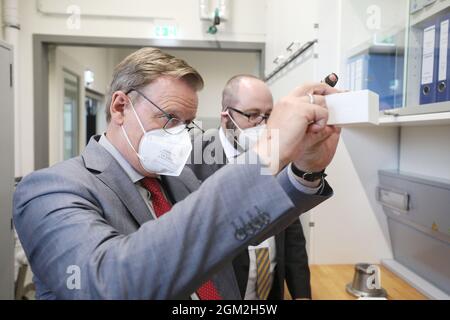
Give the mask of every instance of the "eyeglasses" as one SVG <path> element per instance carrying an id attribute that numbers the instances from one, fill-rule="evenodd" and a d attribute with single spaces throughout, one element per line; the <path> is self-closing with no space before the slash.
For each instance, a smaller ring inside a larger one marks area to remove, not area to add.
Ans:
<path id="1" fill-rule="evenodd" d="M 176 135 L 181 134 L 185 129 L 188 132 L 196 128 L 200 130 L 203 133 L 205 133 L 204 130 L 193 121 L 183 121 L 179 119 L 173 115 L 165 111 L 157 105 L 145 95 L 137 89 L 131 89 L 125 93 L 128 95 L 133 91 L 137 93 L 142 97 L 149 102 L 161 112 L 163 117 L 167 118 L 167 121 L 163 127 L 163 130 L 167 133 L 172 135 Z M 174 130 L 174 128 L 178 128 L 179 126 L 180 130 Z"/>
<path id="2" fill-rule="evenodd" d="M 237 109 L 230 107 L 226 108 L 236 112 L 241 115 L 246 117 L 250 123 L 257 125 L 261 124 L 263 121 L 267 121 L 269 119 L 270 115 L 260 114 L 255 112 L 251 113 L 247 113 Z"/>

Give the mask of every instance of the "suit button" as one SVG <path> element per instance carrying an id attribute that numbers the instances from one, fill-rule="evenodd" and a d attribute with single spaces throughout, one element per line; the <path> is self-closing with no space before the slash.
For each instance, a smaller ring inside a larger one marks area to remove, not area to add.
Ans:
<path id="1" fill-rule="evenodd" d="M 270 215 L 264 212 L 259 214 L 259 218 L 263 221 L 263 225 L 267 225 L 271 220 Z"/>
<path id="2" fill-rule="evenodd" d="M 235 238 L 240 241 L 242 241 L 246 239 L 247 238 L 247 234 L 244 228 L 239 228 L 241 229 L 237 229 L 235 234 Z"/>
<path id="3" fill-rule="evenodd" d="M 257 229 L 255 228 L 253 223 L 248 223 L 245 227 L 246 233 L 249 235 L 254 235 Z"/>
<path id="4" fill-rule="evenodd" d="M 253 220 L 252 218 L 252 226 L 257 230 L 261 229 L 264 225 L 264 221 L 262 221 L 262 220 L 258 218 L 254 218 Z"/>

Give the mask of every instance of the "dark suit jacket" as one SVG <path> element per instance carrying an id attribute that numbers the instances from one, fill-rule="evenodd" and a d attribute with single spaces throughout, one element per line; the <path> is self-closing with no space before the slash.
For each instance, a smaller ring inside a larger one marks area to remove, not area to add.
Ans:
<path id="1" fill-rule="evenodd" d="M 284 299 L 284 280 L 286 280 L 288 288 L 293 298 L 311 298 L 310 277 L 310 272 L 308 264 L 308 258 L 306 250 L 306 242 L 301 224 L 299 219 L 295 219 L 293 223 L 285 230 L 275 236 L 276 248 L 276 259 L 277 265 L 275 271 L 273 284 L 268 299 L 275 300 L 280 300 Z M 212 130 L 204 135 L 197 136 L 193 140 L 194 149 L 190 161 L 188 165 L 200 181 L 204 181 L 216 172 L 226 165 L 226 157 L 219 136 L 219 130 Z M 235 258 L 233 265 L 236 277 L 242 297 L 244 297 L 247 285 L 250 261 L 247 249 Z M 201 155 L 212 156 L 206 160 L 207 164 L 197 162 L 203 157 Z"/>

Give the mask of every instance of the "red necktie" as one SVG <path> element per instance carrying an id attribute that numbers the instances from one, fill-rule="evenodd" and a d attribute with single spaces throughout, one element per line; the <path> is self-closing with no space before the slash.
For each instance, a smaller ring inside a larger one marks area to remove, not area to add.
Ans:
<path id="1" fill-rule="evenodd" d="M 148 178 L 148 177 L 141 180 L 142 186 L 149 191 L 151 195 L 152 205 L 155 212 L 156 217 L 158 218 L 166 213 L 171 210 L 171 205 L 162 192 L 160 184 L 158 179 L 154 178 Z M 201 300 L 223 300 L 213 282 L 210 280 L 205 283 L 198 289 L 197 294 Z"/>

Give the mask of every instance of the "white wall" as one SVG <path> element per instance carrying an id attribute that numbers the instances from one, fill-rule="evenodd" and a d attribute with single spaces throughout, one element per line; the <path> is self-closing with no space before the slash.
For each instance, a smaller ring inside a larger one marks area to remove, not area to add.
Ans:
<path id="1" fill-rule="evenodd" d="M 401 136 L 400 170 L 406 172 L 428 176 L 432 178 L 445 179 L 450 180 L 450 126 L 429 126 L 427 127 L 406 127 L 402 129 Z"/>
<path id="2" fill-rule="evenodd" d="M 267 15 L 267 43 L 269 44 L 266 48 L 266 74 L 270 73 L 276 66 L 273 62 L 276 57 L 280 55 L 286 55 L 286 49 L 291 42 L 298 42 L 303 44 L 316 38 L 314 31 L 314 24 L 318 22 L 318 10 L 317 1 L 293 0 L 268 0 Z"/>
<path id="3" fill-rule="evenodd" d="M 153 26 L 161 20 L 152 18 L 152 13 L 165 17 L 165 22 L 177 24 L 179 32 L 178 39 L 191 40 L 207 40 L 261 42 L 265 41 L 265 1 L 259 0 L 231 1 L 231 19 L 221 31 L 215 36 L 205 34 L 208 24 L 199 20 L 198 0 L 169 0 L 165 1 L 147 0 L 126 0 L 126 10 L 132 14 L 149 13 L 149 19 L 121 18 L 104 18 L 97 16 L 83 16 L 83 12 L 88 13 L 100 12 L 106 7 L 112 7 L 111 2 L 107 0 L 85 1 L 64 1 L 68 4 L 79 4 L 82 13 L 80 29 L 69 29 L 67 23 L 68 17 L 63 15 L 46 15 L 37 11 L 37 1 L 29 0 L 19 0 L 21 30 L 19 68 L 20 78 L 19 91 L 23 93 L 20 100 L 18 113 L 21 120 L 21 128 L 17 128 L 15 145 L 21 149 L 17 152 L 20 156 L 16 164 L 16 176 L 29 174 L 34 168 L 34 155 L 33 134 L 34 130 L 33 115 L 33 76 L 32 53 L 32 34 L 76 35 L 83 36 L 117 37 L 130 38 L 151 38 L 153 34 Z M 122 12 L 111 12 L 116 15 Z M 56 5 L 61 6 L 60 1 Z"/>
<path id="4" fill-rule="evenodd" d="M 106 48 L 80 47 L 70 46 L 59 46 L 59 49 L 63 51 L 67 55 L 73 59 L 85 69 L 89 69 L 95 73 L 95 80 L 91 88 L 93 90 L 105 95 L 111 80 L 114 66 L 110 62 L 110 56 L 114 49 Z"/>

